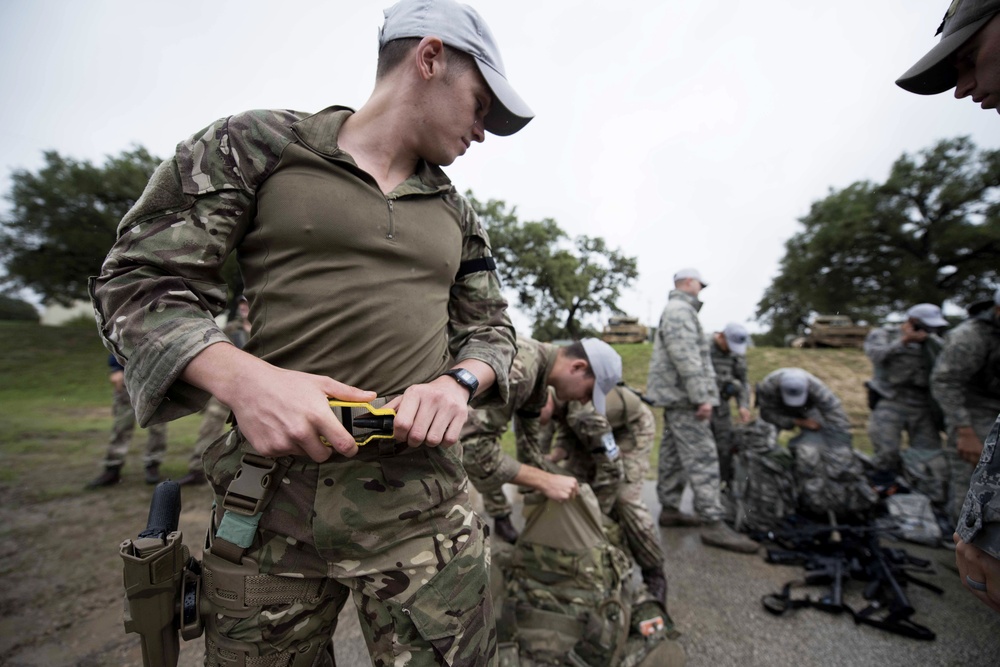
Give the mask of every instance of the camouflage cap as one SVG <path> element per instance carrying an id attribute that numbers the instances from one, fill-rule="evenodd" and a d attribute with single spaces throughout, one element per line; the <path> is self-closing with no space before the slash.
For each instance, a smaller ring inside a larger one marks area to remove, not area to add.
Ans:
<path id="1" fill-rule="evenodd" d="M 509 84 L 498 46 L 488 26 L 473 8 L 450 0 L 402 0 L 384 11 L 385 21 L 379 33 L 379 47 L 393 40 L 404 38 L 438 37 L 445 44 L 472 56 L 479 70 L 493 94 L 493 102 L 484 122 L 485 129 L 496 135 L 504 136 L 513 134 L 525 126 L 535 114 Z"/>
<path id="2" fill-rule="evenodd" d="M 808 396 L 809 379 L 808 375 L 804 370 L 797 368 L 790 368 L 783 371 L 781 377 L 780 384 L 782 400 L 785 405 L 789 407 L 800 407 L 805 404 Z"/>
<path id="3" fill-rule="evenodd" d="M 1000 0 L 952 0 L 943 20 L 937 31 L 941 36 L 940 42 L 928 52 L 896 81 L 897 85 L 910 92 L 925 95 L 937 94 L 955 87 L 957 83 L 957 72 L 951 60 L 952 55 L 996 14 L 1000 11 Z"/>
<path id="4" fill-rule="evenodd" d="M 723 332 L 727 345 L 731 354 L 742 356 L 746 353 L 749 341 L 749 335 L 745 327 L 738 323 L 728 323 L 724 329 Z"/>
<path id="5" fill-rule="evenodd" d="M 602 415 L 606 414 L 606 395 L 622 380 L 622 361 L 620 355 L 608 344 L 596 338 L 586 338 L 580 341 L 588 358 L 588 362 L 595 377 L 592 398 L 595 410 Z"/>

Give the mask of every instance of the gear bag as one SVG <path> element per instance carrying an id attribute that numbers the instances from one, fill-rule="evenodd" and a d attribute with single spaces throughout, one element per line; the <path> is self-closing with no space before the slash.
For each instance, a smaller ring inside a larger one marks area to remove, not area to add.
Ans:
<path id="1" fill-rule="evenodd" d="M 526 525 L 515 546 L 493 544 L 493 592 L 497 611 L 498 647 L 501 667 L 575 666 L 580 667 L 681 667 L 685 658 L 669 618 L 657 603 L 644 602 L 633 607 L 632 563 L 626 554 L 610 542 L 603 529 L 603 517 L 591 488 L 581 484 L 579 496 L 563 503 L 551 501 L 525 506 Z"/>
<path id="2" fill-rule="evenodd" d="M 831 512 L 842 520 L 863 519 L 868 517 L 878 499 L 877 493 L 872 489 L 864 471 L 862 460 L 852 446 L 848 434 L 821 429 L 820 431 L 804 431 L 789 441 L 789 447 L 794 457 L 794 472 L 797 489 L 799 511 L 809 515 L 825 517 Z"/>
<path id="3" fill-rule="evenodd" d="M 795 513 L 797 506 L 796 484 L 793 474 L 793 458 L 790 452 L 777 444 L 777 432 L 773 425 L 758 419 L 746 424 L 738 424 L 733 426 L 733 441 L 735 449 L 733 479 L 730 486 L 730 495 L 734 508 L 734 529 L 745 532 L 766 531 L 780 524 L 786 516 Z"/>

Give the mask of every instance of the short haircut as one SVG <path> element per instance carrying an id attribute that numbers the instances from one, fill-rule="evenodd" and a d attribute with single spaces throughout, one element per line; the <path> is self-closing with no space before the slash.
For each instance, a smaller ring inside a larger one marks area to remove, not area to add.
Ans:
<path id="1" fill-rule="evenodd" d="M 574 341 L 574 342 L 561 348 L 561 349 L 566 356 L 572 359 L 580 359 L 586 361 L 588 365 L 586 373 L 587 377 L 595 377 L 591 363 L 584 347 L 581 341 Z"/>
<path id="2" fill-rule="evenodd" d="M 393 40 L 383 45 L 379 52 L 376 73 L 376 80 L 379 80 L 399 66 L 410 52 L 420 42 L 421 38 L 412 37 Z M 449 78 L 475 66 L 473 57 L 461 51 L 445 45 L 445 51 L 449 68 Z"/>

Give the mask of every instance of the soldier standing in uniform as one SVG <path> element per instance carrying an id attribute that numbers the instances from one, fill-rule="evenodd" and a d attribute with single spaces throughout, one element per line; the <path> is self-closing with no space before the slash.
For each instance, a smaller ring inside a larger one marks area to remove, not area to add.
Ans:
<path id="1" fill-rule="evenodd" d="M 503 483 L 511 483 L 537 490 L 552 499 L 565 500 L 575 495 L 578 487 L 577 479 L 563 473 L 547 461 L 540 445 L 542 415 L 550 398 L 550 386 L 561 401 L 591 401 L 596 405 L 603 405 L 605 395 L 621 380 L 621 358 L 607 343 L 594 338 L 588 338 L 563 347 L 519 337 L 517 341 L 518 350 L 511 369 L 509 400 L 503 407 L 471 410 L 461 436 L 463 462 L 471 480 L 483 497 L 485 510 L 493 519 L 495 531 L 500 538 L 510 543 L 516 541 L 518 534 L 510 519 L 511 508 L 502 490 Z M 500 439 L 513 419 L 517 445 L 516 459 L 501 451 Z"/>
<path id="2" fill-rule="evenodd" d="M 94 489 L 118 484 L 121 479 L 121 471 L 136 427 L 136 418 L 132 403 L 125 385 L 124 368 L 112 353 L 108 359 L 110 370 L 109 379 L 114 389 L 112 408 L 113 425 L 108 447 L 103 461 L 104 471 L 86 485 L 86 489 Z M 167 429 L 165 424 L 153 424 L 148 427 L 148 435 L 144 459 L 145 479 L 147 484 L 156 484 L 160 482 L 159 467 L 165 455 L 167 447 Z"/>
<path id="3" fill-rule="evenodd" d="M 907 319 L 898 326 L 886 326 L 873 329 L 865 339 L 864 350 L 873 365 L 874 377 L 867 385 L 869 389 L 869 404 L 872 409 L 868 431 L 873 448 L 876 479 L 890 480 L 903 472 L 900 450 L 903 432 L 907 435 L 909 446 L 923 457 L 941 451 L 940 425 L 935 417 L 939 410 L 930 394 L 930 373 L 944 342 L 937 333 L 949 325 L 935 304 L 923 303 L 911 307 L 907 312 Z"/>
<path id="4" fill-rule="evenodd" d="M 189 460 L 189 472 L 176 481 L 181 485 L 201 485 L 207 483 L 203 468 L 202 457 L 208 446 L 223 433 L 226 421 L 231 410 L 212 395 L 204 409 L 204 413 L 193 452 Z M 223 330 L 237 348 L 243 349 L 249 339 L 251 328 L 249 317 L 249 305 L 245 296 L 241 295 L 237 298 L 237 312 L 233 320 L 227 323 Z"/>
<path id="5" fill-rule="evenodd" d="M 466 420 L 469 400 L 505 404 L 515 339 L 482 223 L 442 170 L 489 133 L 513 135 L 533 114 L 509 85 L 494 36 L 473 8 L 447 0 L 403 0 L 385 11 L 374 90 L 360 110 L 336 106 L 312 115 L 284 110 L 247 112 L 219 120 L 185 142 L 154 174 L 144 194 L 119 226 L 119 237 L 91 288 L 104 340 L 122 357 L 141 423 L 161 422 L 197 411 L 212 394 L 232 408 L 238 426 L 207 449 L 203 460 L 218 503 L 202 568 L 208 581 L 219 566 L 231 580 L 247 576 L 236 601 L 207 586 L 206 665 L 237 664 L 333 665 L 332 638 L 340 611 L 352 593 L 373 665 L 496 664 L 496 633 L 489 584 L 486 524 L 470 507 L 467 478 L 454 445 Z M 244 351 L 233 345 L 212 319 L 225 306 L 224 260 L 236 251 L 254 326 Z M 356 417 L 367 411 L 329 406 L 330 398 L 395 409 L 390 436 L 358 447 Z M 227 489 L 239 470 L 261 479 L 257 514 L 240 519 L 227 509 Z"/>
<path id="6" fill-rule="evenodd" d="M 954 0 L 950 5 L 938 31 L 942 36 L 940 42 L 898 80 L 897 84 L 909 91 L 921 94 L 938 94 L 954 88 L 957 100 L 968 96 L 983 108 L 1000 111 L 1000 0 Z M 983 444 L 983 452 L 973 476 L 955 535 L 957 563 L 965 584 L 973 594 L 996 611 L 1000 609 L 1000 520 L 986 520 L 987 516 L 1000 517 L 1000 456 L 994 455 L 1000 424 L 999 415 Z M 976 449 L 966 429 L 964 438 L 956 433 L 957 444 L 965 447 L 969 454 Z M 994 296 L 994 305 L 1000 307 L 1000 288 Z M 999 376 L 1000 369 L 993 368 Z"/>
<path id="7" fill-rule="evenodd" d="M 659 522 L 661 526 L 704 525 L 700 537 L 705 544 L 752 554 L 758 547 L 757 543 L 729 528 L 723 521 L 724 510 L 721 503 L 718 453 L 709 426 L 712 411 L 719 401 L 708 343 L 698 318 L 701 302 L 697 296 L 706 285 L 697 269 L 682 269 L 674 275 L 675 289 L 671 291 L 658 328 L 650 361 L 646 394 L 654 405 L 664 407 L 664 426 L 659 455 L 657 494 L 662 507 Z M 686 515 L 679 509 L 685 481 L 690 482 L 694 493 L 694 505 L 697 516 Z"/>
<path id="8" fill-rule="evenodd" d="M 745 327 L 737 323 L 730 323 L 720 332 L 715 332 L 710 335 L 709 344 L 710 353 L 720 399 L 719 405 L 714 407 L 710 423 L 719 458 L 720 480 L 724 485 L 732 481 L 733 435 L 730 401 L 736 399 L 740 423 L 746 424 L 751 420 L 750 395 L 746 357 L 749 335 Z"/>
<path id="9" fill-rule="evenodd" d="M 606 397 L 605 414 L 600 414 L 592 404 L 582 404 L 575 401 L 560 407 L 565 416 L 557 420 L 554 442 L 549 459 L 554 462 L 565 461 L 566 468 L 580 480 L 592 486 L 604 512 L 619 524 L 630 551 L 639 567 L 648 591 L 666 608 L 667 583 L 664 572 L 664 556 L 659 534 L 649 509 L 642 499 L 642 488 L 650 467 L 650 460 L 656 431 L 653 413 L 636 392 L 619 383 Z"/>

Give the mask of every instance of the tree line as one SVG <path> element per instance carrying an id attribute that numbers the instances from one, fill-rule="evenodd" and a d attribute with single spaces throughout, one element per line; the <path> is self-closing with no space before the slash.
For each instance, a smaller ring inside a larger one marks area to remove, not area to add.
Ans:
<path id="1" fill-rule="evenodd" d="M 963 306 L 990 295 L 1000 280 L 1000 150 L 980 150 L 966 137 L 944 140 L 914 155 L 904 154 L 894 162 L 885 182 L 857 181 L 812 203 L 808 214 L 799 219 L 802 229 L 787 240 L 777 274 L 757 305 L 756 318 L 768 331 L 757 337 L 760 344 L 778 345 L 807 325 L 811 314 L 836 313 L 874 324 L 919 302 Z M 0 218 L 0 260 L 5 268 L 0 280 L 0 311 L 24 313 L 13 297 L 24 288 L 59 304 L 87 298 L 86 277 L 95 275 L 115 238 L 118 222 L 137 200 L 160 159 L 138 146 L 96 165 L 47 151 L 39 171 L 14 170 L 8 198 L 12 212 Z M 490 236 L 501 280 L 512 302 L 532 320 L 532 335 L 541 340 L 576 338 L 593 333 L 601 315 L 622 313 L 617 304 L 622 292 L 638 279 L 637 260 L 612 247 L 602 237 L 570 236 L 553 219 L 520 220 L 516 208 L 499 199 L 480 200 L 470 191 L 465 193 Z M 234 260 L 223 270 L 233 295 L 243 286 Z"/>

